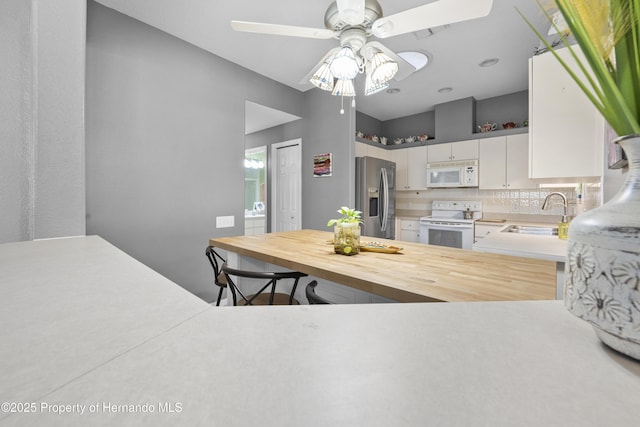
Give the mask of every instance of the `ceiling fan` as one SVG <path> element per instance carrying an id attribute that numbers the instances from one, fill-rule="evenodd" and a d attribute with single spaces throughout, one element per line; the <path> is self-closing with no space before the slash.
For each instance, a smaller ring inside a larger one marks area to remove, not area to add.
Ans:
<path id="1" fill-rule="evenodd" d="M 356 96 L 353 81 L 358 74 L 366 73 L 365 96 L 388 88 L 390 79 L 401 80 L 416 70 L 399 56 L 379 42 L 366 40 L 372 36 L 382 39 L 425 29 L 487 16 L 491 9 L 493 0 L 439 0 L 385 17 L 377 0 L 337 0 L 329 5 L 324 17 L 325 29 L 274 24 L 239 21 L 231 21 L 232 28 L 237 31 L 308 38 L 323 39 L 334 38 L 340 40 L 340 46 L 330 50 L 311 71 L 305 79 L 321 89 L 331 91 L 335 96 Z"/>

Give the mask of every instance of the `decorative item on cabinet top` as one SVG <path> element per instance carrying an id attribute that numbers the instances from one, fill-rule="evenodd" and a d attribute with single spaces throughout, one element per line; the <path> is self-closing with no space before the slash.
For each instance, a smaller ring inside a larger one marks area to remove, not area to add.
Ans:
<path id="1" fill-rule="evenodd" d="M 419 134 L 421 135 L 394 138 L 391 142 L 395 145 L 399 145 L 405 143 L 409 144 L 417 142 L 424 142 L 430 139 L 435 139 L 427 134 Z M 380 143 L 383 145 L 388 145 L 389 139 L 388 137 L 375 135 L 366 134 L 361 131 L 356 131 L 356 139 L 362 141 L 366 141 Z"/>

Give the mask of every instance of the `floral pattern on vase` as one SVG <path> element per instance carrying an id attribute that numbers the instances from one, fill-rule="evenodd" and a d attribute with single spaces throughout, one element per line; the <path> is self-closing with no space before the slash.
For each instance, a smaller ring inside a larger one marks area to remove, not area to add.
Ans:
<path id="1" fill-rule="evenodd" d="M 630 168 L 623 187 L 611 200 L 600 207 L 584 213 L 572 221 L 569 231 L 568 251 L 565 272 L 565 305 L 571 313 L 591 323 L 600 339 L 609 346 L 640 361 L 640 136 L 634 135 L 617 139 L 629 159 Z"/>

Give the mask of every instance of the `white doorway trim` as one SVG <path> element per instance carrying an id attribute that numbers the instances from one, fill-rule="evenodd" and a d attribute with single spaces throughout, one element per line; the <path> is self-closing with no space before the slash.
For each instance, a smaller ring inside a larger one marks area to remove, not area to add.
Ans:
<path id="1" fill-rule="evenodd" d="M 300 178 L 300 182 L 298 186 L 298 190 L 294 196 L 297 200 L 296 202 L 298 214 L 295 219 L 295 229 L 301 229 L 302 226 L 301 221 L 302 169 L 301 164 L 302 142 L 301 138 L 271 144 L 271 199 L 271 232 L 279 231 L 277 226 L 278 222 L 278 197 L 280 197 L 278 190 L 278 150 L 293 147 L 297 147 L 297 161 L 298 173 Z"/>

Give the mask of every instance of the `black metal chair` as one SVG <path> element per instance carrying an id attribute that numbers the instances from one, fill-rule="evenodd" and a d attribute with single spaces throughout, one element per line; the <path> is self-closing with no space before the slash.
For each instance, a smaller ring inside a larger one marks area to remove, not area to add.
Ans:
<path id="1" fill-rule="evenodd" d="M 300 279 L 308 274 L 294 271 L 282 272 L 260 272 L 235 269 L 230 267 L 225 262 L 221 268 L 226 278 L 227 285 L 231 293 L 234 306 L 238 304 L 238 295 L 241 299 L 241 305 L 296 305 L 300 303 L 293 297 Z M 240 289 L 231 277 L 242 278 L 266 280 L 266 282 L 255 294 L 245 295 Z M 293 286 L 290 294 L 276 292 L 277 282 L 284 279 L 293 279 Z"/>
<path id="2" fill-rule="evenodd" d="M 222 295 L 225 288 L 227 288 L 227 283 L 226 278 L 224 274 L 221 269 L 221 265 L 227 261 L 215 251 L 213 246 L 208 246 L 206 249 L 205 254 L 209 260 L 214 272 L 214 284 L 219 287 L 219 291 L 217 299 L 216 306 L 220 305 Z"/>
<path id="3" fill-rule="evenodd" d="M 310 304 L 331 304 L 333 303 L 316 294 L 315 289 L 318 284 L 316 280 L 312 280 L 306 287 L 306 296 Z"/>

